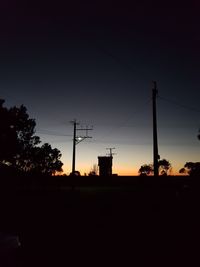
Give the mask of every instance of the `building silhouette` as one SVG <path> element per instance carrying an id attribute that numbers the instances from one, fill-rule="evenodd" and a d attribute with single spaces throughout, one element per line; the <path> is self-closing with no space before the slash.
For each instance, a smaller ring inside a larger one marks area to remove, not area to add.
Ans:
<path id="1" fill-rule="evenodd" d="M 98 158 L 99 174 L 101 176 L 112 176 L 112 161 L 113 157 L 111 156 L 99 156 Z"/>

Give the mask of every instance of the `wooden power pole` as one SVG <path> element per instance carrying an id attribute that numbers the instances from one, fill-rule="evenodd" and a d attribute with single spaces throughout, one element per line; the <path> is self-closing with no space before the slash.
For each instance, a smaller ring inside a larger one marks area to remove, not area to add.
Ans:
<path id="1" fill-rule="evenodd" d="M 158 152 L 158 146 L 157 129 L 157 116 L 156 103 L 156 99 L 158 92 L 157 88 L 157 84 L 156 81 L 153 81 L 154 86 L 152 90 L 152 94 L 153 108 L 153 158 L 154 172 L 154 176 L 158 176 L 159 175 L 158 168 L 158 161 L 159 157 Z"/>

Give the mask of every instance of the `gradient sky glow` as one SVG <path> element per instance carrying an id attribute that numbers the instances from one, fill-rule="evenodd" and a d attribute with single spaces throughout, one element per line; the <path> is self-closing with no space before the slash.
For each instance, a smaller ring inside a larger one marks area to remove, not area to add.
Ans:
<path id="1" fill-rule="evenodd" d="M 200 109 L 199 105 L 200 93 L 200 34 L 199 3 L 190 1 L 187 5 L 173 1 L 173 5 L 148 1 L 132 1 L 119 4 L 109 1 L 84 1 L 68 4 L 64 1 L 49 2 L 41 1 L 31 3 L 9 0 L 0 5 L 0 97 L 6 100 L 6 105 L 10 106 L 23 104 L 27 107 L 30 117 L 35 118 L 37 125 L 36 129 L 43 142 L 47 142 L 61 150 L 64 167 L 64 171 L 69 174 L 71 170 L 72 152 L 72 126 L 69 122 L 75 118 L 84 126 L 93 126 L 92 139 L 81 143 L 77 147 L 77 168 L 82 174 L 88 173 L 97 161 L 97 157 L 107 153 L 106 147 L 115 147 L 113 172 L 123 175 L 130 175 L 137 174 L 139 167 L 145 163 L 152 163 L 152 116 L 151 99 L 152 79 L 157 81 L 159 94 L 158 103 L 158 139 L 160 156 L 169 160 L 172 164 L 174 174 L 184 165 L 186 161 L 199 161 L 200 149 L 200 143 L 196 138 L 200 124 Z"/>

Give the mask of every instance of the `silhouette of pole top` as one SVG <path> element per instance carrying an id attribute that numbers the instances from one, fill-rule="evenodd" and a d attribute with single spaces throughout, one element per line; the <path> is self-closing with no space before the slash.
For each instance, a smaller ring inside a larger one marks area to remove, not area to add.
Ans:
<path id="1" fill-rule="evenodd" d="M 152 81 L 153 85 L 153 91 L 155 94 L 156 96 L 158 93 L 157 86 L 157 82 L 156 81 Z"/>
<path id="2" fill-rule="evenodd" d="M 78 120 L 75 119 L 69 122 L 72 124 L 74 124 L 79 125 L 80 123 L 76 121 Z"/>
<path id="3" fill-rule="evenodd" d="M 113 153 L 112 150 L 116 148 L 115 147 L 111 148 L 105 148 L 110 151 L 110 153 L 106 155 L 109 155 L 111 157 L 114 155 L 116 155 L 116 153 Z"/>

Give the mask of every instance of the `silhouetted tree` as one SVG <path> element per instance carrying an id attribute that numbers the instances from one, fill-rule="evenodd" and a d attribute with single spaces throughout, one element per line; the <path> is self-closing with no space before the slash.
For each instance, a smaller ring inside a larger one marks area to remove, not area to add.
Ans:
<path id="1" fill-rule="evenodd" d="M 57 172 L 61 172 L 63 163 L 60 161 L 61 155 L 60 151 L 57 149 L 52 149 L 50 144 L 46 143 L 40 147 L 36 147 L 33 149 L 32 158 L 30 162 L 29 169 L 28 171 L 50 175 L 54 174 Z"/>
<path id="2" fill-rule="evenodd" d="M 0 153 L 0 158 L 1 162 L 14 167 L 22 167 L 25 163 L 28 157 L 30 159 L 30 153 L 32 148 L 40 143 L 40 137 L 34 136 L 35 120 L 29 118 L 26 108 L 22 104 L 19 108 L 15 107 L 8 109 L 2 106 L 5 101 L 1 100 L 0 105 L 0 118 L 1 122 L 0 127 L 0 144 L 1 148 Z"/>
<path id="3" fill-rule="evenodd" d="M 153 165 L 152 164 L 146 165 L 148 164 L 145 164 L 141 166 L 138 172 L 140 176 L 147 176 L 153 174 Z"/>
<path id="4" fill-rule="evenodd" d="M 186 162 L 186 164 L 185 164 L 183 169 L 182 167 L 179 171 L 179 173 L 184 174 L 186 174 L 192 176 L 200 175 L 200 162 Z"/>
<path id="5" fill-rule="evenodd" d="M 98 174 L 98 165 L 97 164 L 93 164 L 93 166 L 91 170 L 88 175 L 91 176 L 97 176 Z"/>
<path id="6" fill-rule="evenodd" d="M 171 165 L 169 161 L 165 159 L 160 160 L 158 161 L 159 171 L 159 175 L 164 175 L 164 176 L 168 175 L 170 170 L 171 170 Z"/>
<path id="7" fill-rule="evenodd" d="M 57 171 L 61 171 L 62 163 L 60 160 L 61 155 L 59 150 L 50 148 L 52 147 L 48 144 L 44 144 L 42 147 L 38 147 L 40 140 L 39 136 L 35 136 L 35 128 L 36 124 L 34 119 L 30 119 L 25 106 L 21 105 L 19 108 L 15 106 L 10 108 L 9 109 L 3 106 L 5 100 L 0 100 L 0 163 L 22 171 L 27 172 L 37 171 L 41 173 L 49 174 L 53 174 Z"/>
<path id="8" fill-rule="evenodd" d="M 159 175 L 168 175 L 170 170 L 171 170 L 171 165 L 168 160 L 164 159 L 158 161 L 159 171 Z M 154 172 L 153 165 L 151 164 L 145 164 L 141 166 L 138 172 L 140 174 L 138 175 L 144 176 L 153 175 L 153 170 Z"/>

